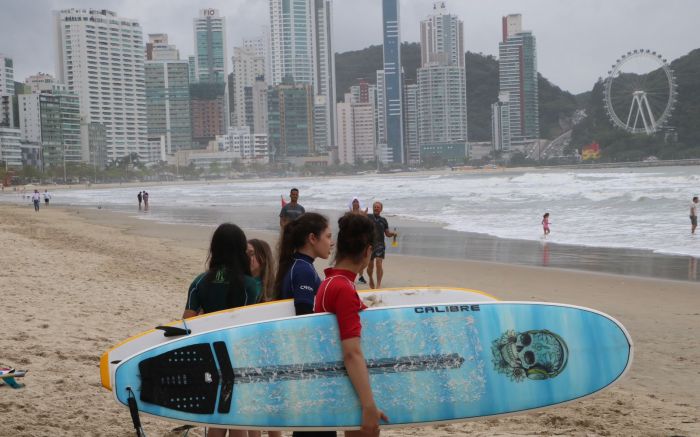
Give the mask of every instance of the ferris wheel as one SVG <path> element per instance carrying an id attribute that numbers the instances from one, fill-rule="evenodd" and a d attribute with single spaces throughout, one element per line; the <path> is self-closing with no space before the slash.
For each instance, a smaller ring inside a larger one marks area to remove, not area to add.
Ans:
<path id="1" fill-rule="evenodd" d="M 654 134 L 667 123 L 675 106 L 677 94 L 677 86 L 673 72 L 665 58 L 661 55 L 649 50 L 632 50 L 619 58 L 608 73 L 604 86 L 604 102 L 606 111 L 611 121 L 614 125 L 631 133 L 637 134 L 644 133 L 648 135 Z M 643 63 L 648 71 L 641 72 L 633 70 L 633 65 Z"/>

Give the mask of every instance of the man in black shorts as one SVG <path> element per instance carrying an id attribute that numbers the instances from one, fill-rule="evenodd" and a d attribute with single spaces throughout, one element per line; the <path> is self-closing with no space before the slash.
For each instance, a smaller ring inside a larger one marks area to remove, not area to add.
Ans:
<path id="1" fill-rule="evenodd" d="M 373 214 L 368 216 L 375 222 L 375 239 L 370 262 L 367 269 L 369 280 L 370 288 L 381 288 L 381 284 L 383 276 L 383 261 L 385 257 L 385 237 L 393 237 L 397 234 L 389 230 L 389 225 L 387 220 L 380 215 L 383 209 L 383 204 L 377 200 L 373 205 Z M 373 273 L 376 262 L 376 278 L 377 276 L 376 287 L 373 277 Z"/>
<path id="2" fill-rule="evenodd" d="M 290 202 L 283 206 L 281 210 L 279 215 L 280 221 L 280 227 L 283 228 L 287 223 L 296 219 L 300 216 L 305 213 L 305 209 L 302 205 L 298 203 L 299 194 L 299 190 L 296 188 L 292 188 L 290 192 Z"/>

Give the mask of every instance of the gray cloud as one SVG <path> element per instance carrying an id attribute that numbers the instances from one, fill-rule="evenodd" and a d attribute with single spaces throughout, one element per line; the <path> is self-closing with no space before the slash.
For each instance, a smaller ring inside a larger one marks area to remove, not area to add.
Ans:
<path id="1" fill-rule="evenodd" d="M 589 90 L 598 77 L 604 75 L 619 55 L 635 48 L 648 48 L 662 53 L 669 59 L 674 59 L 700 46 L 696 23 L 700 10 L 700 3 L 694 0 L 670 0 L 663 2 L 652 0 L 447 0 L 449 10 L 465 21 L 465 43 L 468 50 L 497 55 L 500 32 L 500 17 L 509 13 L 522 13 L 525 28 L 534 32 L 538 42 L 538 62 L 540 72 L 562 88 L 576 93 Z M 200 8 L 217 7 L 228 19 L 229 51 L 245 37 L 260 35 L 267 22 L 267 0 L 103 0 L 99 2 L 83 0 L 2 0 L 3 15 L 0 19 L 0 52 L 15 58 L 15 80 L 23 81 L 26 76 L 40 71 L 54 73 L 54 40 L 51 10 L 71 7 L 111 9 L 122 16 L 140 20 L 145 33 L 168 33 L 172 43 L 177 45 L 183 58 L 193 53 L 192 21 Z M 356 50 L 371 45 L 381 44 L 381 0 L 335 0 L 334 13 L 336 51 Z M 418 41 L 419 23 L 432 9 L 432 0 L 401 0 L 402 38 L 407 41 Z"/>

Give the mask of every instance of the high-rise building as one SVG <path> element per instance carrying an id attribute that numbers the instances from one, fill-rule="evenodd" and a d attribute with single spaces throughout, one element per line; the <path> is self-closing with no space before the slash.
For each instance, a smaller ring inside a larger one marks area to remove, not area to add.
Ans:
<path id="1" fill-rule="evenodd" d="M 17 122 L 14 118 L 14 108 L 13 101 L 15 93 L 14 78 L 14 67 L 12 58 L 2 54 L 0 54 L 0 126 L 10 127 L 11 128 L 15 127 Z"/>
<path id="2" fill-rule="evenodd" d="M 253 122 L 253 127 L 252 132 L 256 134 L 268 134 L 268 96 L 267 98 L 268 90 L 267 83 L 263 80 L 256 80 L 252 90 Z"/>
<path id="3" fill-rule="evenodd" d="M 421 160 L 418 130 L 419 132 L 419 116 L 418 93 L 419 89 L 417 84 L 406 84 L 404 94 L 404 129 L 405 127 L 404 139 L 406 151 L 407 164 L 415 166 L 420 164 Z"/>
<path id="4" fill-rule="evenodd" d="M 58 88 L 65 88 L 65 84 L 59 84 L 56 80 L 52 75 L 40 72 L 34 75 L 30 76 L 25 79 L 25 85 L 29 87 L 31 93 L 39 93 L 47 91 L 51 91 L 52 92 Z"/>
<path id="5" fill-rule="evenodd" d="M 160 34 L 149 34 L 149 41 L 146 45 L 146 61 L 162 61 L 169 60 L 167 61 L 179 60 L 179 51 L 175 46 L 168 43 L 168 34 L 158 33 Z"/>
<path id="6" fill-rule="evenodd" d="M 455 163 L 462 162 L 467 155 L 467 111 L 465 58 L 463 36 L 463 23 L 458 17 L 447 12 L 445 1 L 438 1 L 434 3 L 432 15 L 421 22 L 421 67 L 417 70 L 418 86 L 418 127 L 417 131 L 421 160 L 433 157 Z"/>
<path id="7" fill-rule="evenodd" d="M 509 93 L 505 92 L 501 92 L 499 95 L 499 100 L 492 104 L 492 115 L 491 119 L 492 127 L 492 149 L 495 151 L 510 152 L 511 148 L 511 135 L 510 118 Z"/>
<path id="8" fill-rule="evenodd" d="M 400 164 L 405 163 L 403 139 L 403 126 L 402 77 L 400 23 L 399 0 L 382 0 L 383 14 L 383 41 L 384 101 L 386 140 L 387 161 Z"/>
<path id="9" fill-rule="evenodd" d="M 189 61 L 169 60 L 145 61 L 146 102 L 147 106 L 148 128 L 148 142 L 159 142 L 163 140 L 166 154 L 172 154 L 179 150 L 192 148 L 192 125 L 190 105 Z M 154 54 L 159 53 L 155 49 Z"/>
<path id="10" fill-rule="evenodd" d="M 316 116 L 315 129 L 315 138 L 317 153 L 325 153 L 327 149 L 336 147 L 336 87 L 335 54 L 333 46 L 333 39 L 332 0 L 313 0 L 314 36 L 316 83 L 314 88 L 316 96 L 315 107 Z"/>
<path id="11" fill-rule="evenodd" d="M 255 46 L 249 46 L 247 47 L 234 47 L 234 53 L 233 60 L 232 80 L 229 87 L 229 91 L 231 98 L 232 125 L 237 127 L 249 126 L 252 130 L 254 117 L 253 96 L 253 89 L 256 82 L 260 79 L 264 80 L 265 68 L 265 58 L 264 53 L 260 53 Z"/>
<path id="12" fill-rule="evenodd" d="M 80 113 L 87 117 L 88 122 L 99 122 L 105 126 L 106 131 L 108 159 L 113 161 L 134 152 L 143 157 L 149 156 L 147 139 L 143 43 L 142 29 L 137 20 L 120 17 L 110 10 L 80 9 L 66 9 L 54 12 L 57 60 L 56 69 L 58 82 L 66 84 L 68 90 L 77 94 L 80 102 Z"/>
<path id="13" fill-rule="evenodd" d="M 22 159 L 22 152 L 20 140 L 21 136 L 21 130 L 12 128 L 0 126 L 0 159 L 4 168 L 7 169 L 12 167 L 17 168 L 21 168 L 23 164 Z"/>
<path id="14" fill-rule="evenodd" d="M 216 140 L 218 145 L 218 152 L 227 152 L 233 160 L 240 160 L 246 162 L 268 163 L 270 158 L 268 143 L 268 138 L 267 134 L 252 134 L 248 126 L 243 127 L 230 127 L 226 135 L 217 136 Z"/>
<path id="15" fill-rule="evenodd" d="M 201 149 L 207 148 L 210 141 L 214 141 L 217 135 L 225 135 L 227 128 L 227 121 L 225 115 L 227 106 L 225 89 L 227 84 L 214 82 L 212 83 L 201 82 L 199 83 L 190 84 L 190 106 L 192 125 L 192 135 L 193 147 Z"/>
<path id="16" fill-rule="evenodd" d="M 41 143 L 43 151 L 43 161 L 45 165 L 61 166 L 65 163 L 71 163 L 88 162 L 89 158 L 87 146 L 83 147 L 80 136 L 80 125 L 81 121 L 79 97 L 75 94 L 65 91 L 45 91 L 41 93 L 19 95 L 19 119 L 23 140 L 33 143 Z"/>
<path id="17" fill-rule="evenodd" d="M 226 22 L 225 18 L 220 16 L 219 10 L 210 8 L 206 9 L 200 9 L 198 17 L 194 19 L 195 50 L 195 74 L 197 82 L 210 82 L 225 83 L 228 72 L 227 69 L 226 52 Z"/>
<path id="18" fill-rule="evenodd" d="M 346 93 L 344 102 L 337 103 L 338 125 L 338 159 L 340 164 L 347 164 L 354 165 L 360 162 L 376 161 L 376 131 L 374 106 L 373 102 L 355 102 L 351 93 Z"/>
<path id="19" fill-rule="evenodd" d="M 314 106 L 312 85 L 294 84 L 282 84 L 268 89 L 268 128 L 270 149 L 274 160 L 285 160 L 291 157 L 302 157 L 311 155 L 315 152 L 314 147 L 313 111 Z"/>
<path id="20" fill-rule="evenodd" d="M 196 63 L 195 56 L 188 56 L 189 72 L 189 82 L 192 84 L 197 82 L 196 69 Z"/>
<path id="21" fill-rule="evenodd" d="M 461 67 L 465 66 L 464 34 L 463 23 L 458 17 L 447 12 L 447 2 L 443 0 L 434 1 L 432 14 L 425 20 L 421 21 L 420 29 L 421 47 L 421 66 L 434 65 L 456 65 Z"/>
<path id="22" fill-rule="evenodd" d="M 270 0 L 270 35 L 271 85 L 278 85 L 282 82 L 311 85 L 314 93 L 314 150 L 318 153 L 324 153 L 335 146 L 336 133 L 335 98 L 335 61 L 332 40 L 332 0 Z"/>
<path id="23" fill-rule="evenodd" d="M 269 83 L 273 86 L 277 86 L 284 81 L 289 83 L 314 85 L 314 49 L 312 0 L 270 0 L 270 37 L 272 77 Z"/>
<path id="24" fill-rule="evenodd" d="M 509 93 L 509 101 L 511 142 L 513 146 L 527 144 L 539 138 L 538 73 L 537 69 L 536 40 L 531 31 L 522 31 L 522 21 L 521 14 L 505 16 L 502 21 L 503 41 L 499 43 L 499 91 Z"/>
<path id="25" fill-rule="evenodd" d="M 88 123 L 84 116 L 81 121 L 80 130 L 81 140 L 84 150 L 86 144 L 89 157 L 87 162 L 96 168 L 103 168 L 107 165 L 106 142 L 106 130 L 103 124 L 94 122 Z"/>

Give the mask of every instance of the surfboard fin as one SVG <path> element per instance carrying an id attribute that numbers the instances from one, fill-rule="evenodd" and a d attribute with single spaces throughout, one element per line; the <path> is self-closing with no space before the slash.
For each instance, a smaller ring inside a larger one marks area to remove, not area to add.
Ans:
<path id="1" fill-rule="evenodd" d="M 178 327 L 170 326 L 158 326 L 154 329 L 163 330 L 164 332 L 164 336 L 167 337 L 183 336 L 191 334 L 191 330 Z"/>

